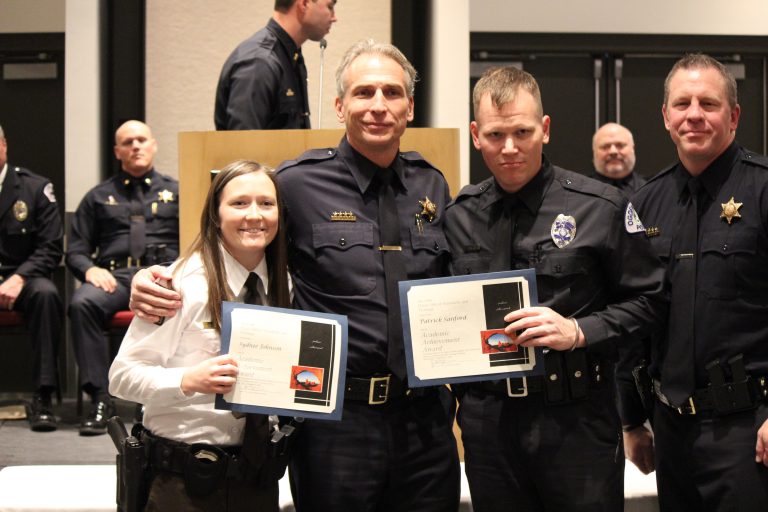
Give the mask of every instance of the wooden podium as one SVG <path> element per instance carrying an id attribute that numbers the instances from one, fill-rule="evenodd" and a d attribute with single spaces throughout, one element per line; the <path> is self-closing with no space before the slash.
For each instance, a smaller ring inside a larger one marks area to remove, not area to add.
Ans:
<path id="1" fill-rule="evenodd" d="M 180 248 L 184 251 L 189 247 L 199 230 L 200 215 L 211 179 L 210 171 L 221 168 L 234 160 L 249 159 L 275 168 L 283 161 L 293 159 L 309 149 L 331 147 L 337 147 L 345 130 L 318 129 L 314 130 L 231 131 L 185 132 L 179 133 L 180 229 Z M 418 151 L 444 174 L 454 196 L 460 187 L 459 169 L 459 129 L 408 128 L 401 141 L 401 151 Z"/>

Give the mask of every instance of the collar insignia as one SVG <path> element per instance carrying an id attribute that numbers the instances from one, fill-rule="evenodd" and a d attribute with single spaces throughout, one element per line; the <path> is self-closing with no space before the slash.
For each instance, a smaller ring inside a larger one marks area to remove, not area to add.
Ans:
<path id="1" fill-rule="evenodd" d="M 561 249 L 568 245 L 575 237 L 576 233 L 576 220 L 571 216 L 567 216 L 563 214 L 559 214 L 551 226 L 551 237 L 556 246 Z"/>
<path id="2" fill-rule="evenodd" d="M 289 97 L 293 97 L 295 95 L 294 91 L 290 88 L 288 88 L 286 92 L 286 96 Z"/>
<path id="3" fill-rule="evenodd" d="M 14 216 L 17 221 L 22 222 L 27 219 L 28 215 L 28 207 L 26 203 L 21 200 L 17 200 L 13 206 L 13 212 Z"/>
<path id="4" fill-rule="evenodd" d="M 113 195 L 109 195 L 105 204 L 110 205 L 116 205 L 117 203 Z"/>
<path id="5" fill-rule="evenodd" d="M 330 216 L 330 220 L 333 222 L 357 222 L 357 217 L 353 212 L 349 211 L 333 211 Z"/>
<path id="6" fill-rule="evenodd" d="M 738 203 L 734 201 L 733 195 L 727 203 L 721 203 L 722 209 L 721 213 L 720 218 L 725 218 L 730 226 L 734 218 L 741 218 L 741 215 L 738 210 L 744 203 Z"/>
<path id="7" fill-rule="evenodd" d="M 174 199 L 174 193 L 166 189 L 163 190 L 159 192 L 158 193 L 158 199 L 164 203 L 172 202 Z"/>

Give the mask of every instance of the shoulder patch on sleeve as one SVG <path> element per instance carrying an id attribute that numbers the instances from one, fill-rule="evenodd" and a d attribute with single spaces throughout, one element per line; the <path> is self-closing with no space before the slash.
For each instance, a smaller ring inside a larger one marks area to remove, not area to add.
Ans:
<path id="1" fill-rule="evenodd" d="M 625 212 L 624 219 L 625 228 L 628 233 L 632 233 L 645 232 L 645 228 L 642 223 L 638 215 L 631 202 L 630 201 L 627 205 Z"/>
<path id="2" fill-rule="evenodd" d="M 56 202 L 56 198 L 54 193 L 53 184 L 51 183 L 47 183 L 44 188 L 43 191 L 44 194 L 52 204 Z"/>

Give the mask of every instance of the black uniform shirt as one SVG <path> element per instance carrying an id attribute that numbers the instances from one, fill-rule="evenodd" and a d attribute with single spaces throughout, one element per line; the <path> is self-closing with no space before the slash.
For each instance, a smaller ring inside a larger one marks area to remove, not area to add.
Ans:
<path id="1" fill-rule="evenodd" d="M 111 260 L 125 262 L 130 253 L 130 200 L 131 196 L 130 175 L 121 170 L 118 174 L 93 188 L 84 196 L 73 217 L 66 258 L 67 265 L 79 280 L 84 280 L 85 272 L 94 265 L 109 269 Z M 174 179 L 151 170 L 144 177 L 144 212 L 146 220 L 146 245 L 166 245 L 164 261 L 173 261 L 179 254 L 178 217 L 178 182 Z"/>
<path id="2" fill-rule="evenodd" d="M 377 187 L 373 181 L 378 167 L 351 148 L 345 137 L 338 148 L 308 151 L 296 160 L 283 163 L 278 171 L 277 178 L 284 207 L 296 308 L 347 315 L 349 324 L 348 375 L 365 376 L 387 372 L 387 303 L 382 256 L 379 250 L 378 204 Z M 395 186 L 401 236 L 402 252 L 409 280 L 446 275 L 449 252 L 442 228 L 444 208 L 449 200 L 449 191 L 444 176 L 417 153 L 399 153 L 392 165 L 397 177 Z M 414 221 L 426 197 L 437 206 L 437 215 L 431 223 L 424 221 L 421 232 Z M 394 307 L 399 308 L 399 302 L 388 301 Z"/>
<path id="3" fill-rule="evenodd" d="M 642 232 L 630 233 L 625 220 L 627 202 L 616 189 L 576 173 L 553 166 L 544 158 L 541 171 L 516 194 L 506 194 L 490 178 L 478 184 L 464 187 L 446 213 L 446 232 L 453 256 L 452 271 L 457 275 L 514 269 L 535 268 L 539 304 L 551 308 L 565 317 L 576 317 L 587 341 L 590 352 L 616 358 L 616 342 L 636 343 L 664 318 L 667 308 L 662 286 L 663 270 Z M 571 241 L 561 249 L 555 244 L 552 229 L 553 223 L 560 214 L 574 218 L 575 226 Z M 511 202 L 512 219 L 503 220 L 506 202 Z M 512 232 L 511 248 L 508 243 Z"/>
<path id="4" fill-rule="evenodd" d="M 273 18 L 265 27 L 241 43 L 226 60 L 221 72 L 216 94 L 214 122 L 217 130 L 290 129 L 310 128 L 306 70 L 301 52 L 293 40 Z"/>
<path id="5" fill-rule="evenodd" d="M 734 143 L 699 176 L 706 193 L 699 223 L 694 328 L 696 387 L 704 387 L 708 382 L 704 366 L 717 358 L 724 363 L 733 356 L 742 353 L 748 370 L 768 373 L 768 158 L 748 151 Z M 679 236 L 680 221 L 686 201 L 681 196 L 690 175 L 679 162 L 650 180 L 633 199 L 652 244 L 668 268 L 667 276 L 671 287 L 675 287 L 675 263 L 672 240 Z M 677 363 L 664 361 L 663 348 L 667 342 L 659 339 L 653 351 L 652 374 L 658 378 L 662 369 Z M 730 222 L 722 215 L 731 198 L 742 205 L 738 208 L 739 217 L 733 217 Z"/>
<path id="6" fill-rule="evenodd" d="M 26 278 L 37 277 L 48 277 L 61 262 L 63 233 L 61 218 L 55 198 L 52 184 L 45 178 L 35 174 L 26 169 L 8 165 L 5 179 L 0 194 L 0 281 L 9 275 L 16 274 Z"/>
<path id="7" fill-rule="evenodd" d="M 646 182 L 646 180 L 633 171 L 626 177 L 619 179 L 613 179 L 606 176 L 595 171 L 589 177 L 618 188 L 626 197 L 630 197 L 635 192 Z"/>

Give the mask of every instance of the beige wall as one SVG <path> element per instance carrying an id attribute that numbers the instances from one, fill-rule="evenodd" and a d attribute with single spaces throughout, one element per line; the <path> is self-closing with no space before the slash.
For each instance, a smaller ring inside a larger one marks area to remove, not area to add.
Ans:
<path id="1" fill-rule="evenodd" d="M 470 27 L 471 31 L 490 32 L 563 32 L 588 33 L 688 34 L 721 35 L 768 35 L 768 0 L 732 0 L 725 2 L 721 0 L 648 0 L 626 2 L 613 0 L 549 0 L 538 2 L 529 2 L 502 0 L 472 0 Z"/>
<path id="2" fill-rule="evenodd" d="M 213 117 L 215 89 L 222 64 L 236 45 L 265 25 L 272 13 L 273 1 L 235 0 L 218 1 L 204 0 L 167 1 L 154 0 L 147 2 L 146 105 L 147 122 L 153 128 L 159 147 L 156 163 L 161 172 L 178 176 L 178 131 L 214 130 Z M 328 43 L 325 55 L 322 127 L 318 123 L 318 108 L 320 51 L 317 43 L 307 42 L 303 49 L 308 70 L 310 105 L 313 127 L 338 128 L 333 106 L 335 94 L 334 72 L 344 50 L 357 40 L 368 37 L 389 43 L 391 18 L 390 0 L 339 0 L 336 10 L 339 20 L 326 38 Z"/>
<path id="3" fill-rule="evenodd" d="M 65 32 L 65 0 L 0 0 L 0 33 L 60 32 Z"/>

